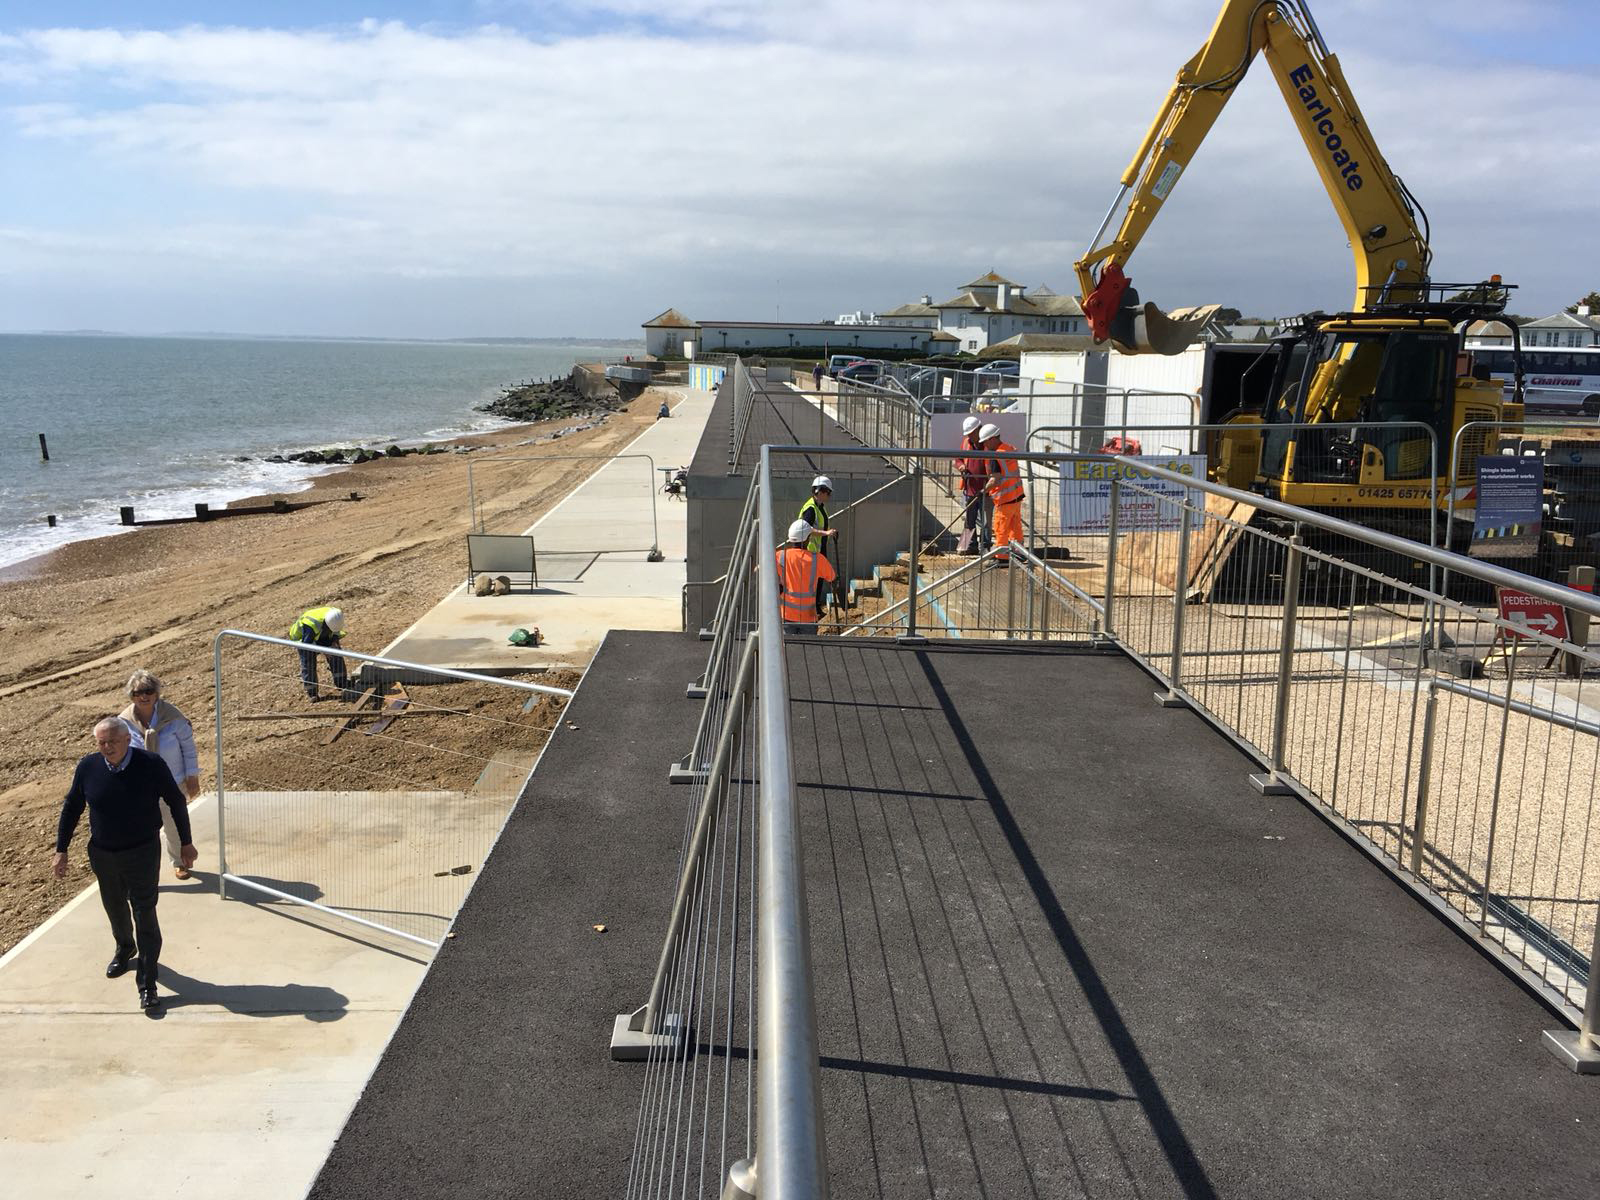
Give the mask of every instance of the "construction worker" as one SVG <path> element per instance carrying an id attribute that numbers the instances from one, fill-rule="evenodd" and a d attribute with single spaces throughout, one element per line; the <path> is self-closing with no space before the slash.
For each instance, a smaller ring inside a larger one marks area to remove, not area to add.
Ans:
<path id="1" fill-rule="evenodd" d="M 983 457 L 981 445 L 977 436 L 980 429 L 980 419 L 969 415 L 964 421 L 961 448 L 965 455 L 954 460 L 965 502 L 963 517 L 963 530 L 957 548 L 957 554 L 977 554 L 987 548 L 989 535 L 984 522 L 985 492 L 991 461 Z"/>
<path id="2" fill-rule="evenodd" d="M 815 634 L 817 630 L 816 596 L 819 584 L 833 581 L 837 574 L 826 558 L 806 546 L 814 531 L 806 520 L 795 520 L 788 529 L 787 543 L 776 552 L 779 593 L 780 615 L 786 634 Z"/>
<path id="3" fill-rule="evenodd" d="M 294 622 L 289 631 L 290 640 L 316 647 L 336 648 L 342 638 L 346 623 L 344 613 L 337 607 L 325 606 L 308 609 Z M 314 702 L 319 699 L 316 659 L 316 651 L 309 649 L 297 650 L 300 667 L 299 678 L 307 697 Z M 348 697 L 349 691 L 345 660 L 337 654 L 326 654 L 332 683 L 341 695 Z"/>
<path id="4" fill-rule="evenodd" d="M 837 530 L 830 527 L 826 504 L 831 497 L 832 487 L 831 479 L 825 475 L 819 475 L 812 480 L 810 497 L 800 509 L 797 519 L 806 521 L 813 531 L 806 548 L 831 560 L 834 555 L 830 549 L 829 540 L 837 537 Z M 819 580 L 817 589 L 816 610 L 819 617 L 826 611 L 826 598 L 830 590 L 827 582 Z"/>
<path id="5" fill-rule="evenodd" d="M 1010 556 L 1003 551 L 1010 544 L 1024 542 L 1021 508 L 1025 493 L 1020 474 L 1020 463 L 1013 459 L 988 459 L 987 463 L 989 474 L 986 486 L 993 503 L 993 531 L 996 563 L 1008 565 Z M 989 453 L 1016 453 L 1015 447 L 1004 442 L 996 425 L 988 422 L 979 429 L 978 438 L 983 450 Z"/>

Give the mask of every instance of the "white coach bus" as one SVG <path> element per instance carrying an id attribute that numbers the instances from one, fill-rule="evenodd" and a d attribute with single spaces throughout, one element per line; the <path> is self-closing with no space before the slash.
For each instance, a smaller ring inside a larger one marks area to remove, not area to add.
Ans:
<path id="1" fill-rule="evenodd" d="M 1600 346 L 1572 348 L 1523 348 L 1521 352 L 1524 376 L 1526 412 L 1531 415 L 1583 415 L 1591 418 L 1600 417 Z M 1474 367 L 1480 371 L 1486 369 L 1490 377 L 1512 383 L 1514 379 L 1513 350 L 1505 347 L 1478 347 L 1469 342 L 1465 348 L 1471 353 Z"/>

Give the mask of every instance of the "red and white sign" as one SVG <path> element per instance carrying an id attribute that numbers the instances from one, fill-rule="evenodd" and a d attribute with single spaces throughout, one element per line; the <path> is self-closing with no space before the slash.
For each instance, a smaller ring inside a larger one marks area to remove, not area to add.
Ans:
<path id="1" fill-rule="evenodd" d="M 1497 591 L 1499 614 L 1506 627 L 1504 631 L 1507 635 L 1525 638 L 1536 632 L 1562 641 L 1569 640 L 1569 632 L 1565 609 L 1558 603 L 1513 589 L 1502 588 Z"/>

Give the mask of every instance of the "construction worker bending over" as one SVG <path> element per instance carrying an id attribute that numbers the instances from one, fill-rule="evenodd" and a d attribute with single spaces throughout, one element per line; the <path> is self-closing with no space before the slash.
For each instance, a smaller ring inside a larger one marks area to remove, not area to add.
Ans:
<path id="1" fill-rule="evenodd" d="M 959 474 L 962 494 L 964 498 L 963 529 L 957 549 L 958 554 L 978 554 L 987 548 L 989 535 L 984 528 L 984 499 L 991 461 L 983 457 L 981 443 L 978 437 L 981 423 L 977 417 L 969 416 L 964 420 L 961 447 L 964 456 L 955 460 L 955 468 Z"/>
<path id="2" fill-rule="evenodd" d="M 993 501 L 993 531 L 996 563 L 1009 565 L 1009 556 L 1003 549 L 1010 544 L 1024 542 L 1021 509 L 1025 493 L 1020 474 L 1020 463 L 1014 459 L 990 459 L 987 489 Z M 982 426 L 978 434 L 981 447 L 989 453 L 1016 453 L 1015 447 L 1004 442 L 996 425 L 989 423 Z"/>
<path id="3" fill-rule="evenodd" d="M 826 558 L 808 548 L 806 544 L 814 532 L 812 527 L 806 520 L 797 520 L 789 527 L 787 544 L 776 551 L 780 612 L 786 634 L 814 634 L 818 632 L 816 602 L 818 584 L 835 580 L 837 574 Z"/>
<path id="4" fill-rule="evenodd" d="M 808 522 L 812 529 L 812 535 L 807 542 L 807 549 L 814 553 L 824 555 L 830 562 L 834 554 L 831 549 L 829 539 L 836 539 L 837 531 L 830 527 L 826 504 L 831 497 L 832 488 L 831 479 L 824 474 L 814 478 L 810 497 L 799 511 L 798 519 Z M 827 579 L 818 581 L 816 600 L 816 612 L 819 617 L 826 611 L 826 597 L 829 591 Z"/>
<path id="5" fill-rule="evenodd" d="M 290 628 L 289 635 L 291 640 L 315 647 L 337 648 L 345 630 L 345 616 L 338 607 L 325 606 L 307 609 Z M 311 649 L 297 650 L 300 665 L 299 678 L 307 697 L 314 702 L 318 700 L 317 653 Z M 332 683 L 342 696 L 349 697 L 349 691 L 345 660 L 337 654 L 326 654 Z"/>

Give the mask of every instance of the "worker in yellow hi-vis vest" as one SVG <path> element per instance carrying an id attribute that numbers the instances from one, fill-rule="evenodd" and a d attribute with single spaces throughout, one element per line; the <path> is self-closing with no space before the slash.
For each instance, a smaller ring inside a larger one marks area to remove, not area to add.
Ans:
<path id="1" fill-rule="evenodd" d="M 309 647 L 337 648 L 346 628 L 345 616 L 338 607 L 325 606 L 307 609 L 291 626 L 288 638 Z M 299 649 L 298 653 L 300 665 L 299 678 L 307 697 L 314 702 L 319 699 L 316 649 Z M 337 654 L 323 654 L 327 658 L 331 680 L 339 695 L 349 697 L 350 693 L 344 657 Z"/>

